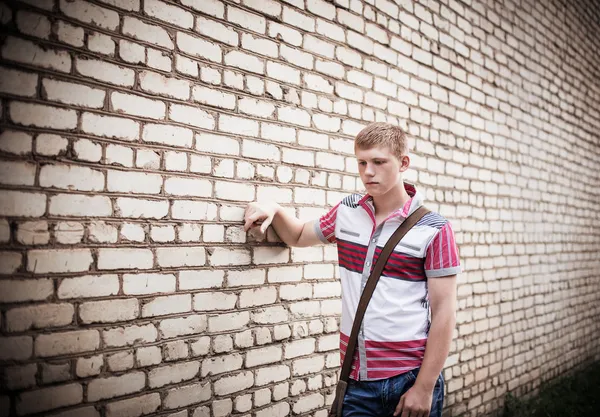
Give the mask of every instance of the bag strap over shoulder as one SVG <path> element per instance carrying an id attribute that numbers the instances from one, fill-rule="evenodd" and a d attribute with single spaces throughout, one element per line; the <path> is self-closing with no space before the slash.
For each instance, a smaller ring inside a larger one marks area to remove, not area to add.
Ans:
<path id="1" fill-rule="evenodd" d="M 422 206 L 416 210 L 399 226 L 386 243 L 373 268 L 361 296 L 354 320 L 346 351 L 339 380 L 347 382 L 351 371 L 351 367 L 360 327 L 369 302 L 386 263 L 393 250 L 400 241 L 413 226 L 426 214 L 431 211 Z"/>

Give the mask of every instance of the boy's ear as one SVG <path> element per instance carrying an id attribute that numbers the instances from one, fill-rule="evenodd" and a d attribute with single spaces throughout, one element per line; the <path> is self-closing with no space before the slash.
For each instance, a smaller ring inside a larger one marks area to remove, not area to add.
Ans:
<path id="1" fill-rule="evenodd" d="M 410 164 L 410 157 L 407 155 L 403 155 L 400 160 L 400 172 L 404 172 L 405 171 L 409 168 Z"/>

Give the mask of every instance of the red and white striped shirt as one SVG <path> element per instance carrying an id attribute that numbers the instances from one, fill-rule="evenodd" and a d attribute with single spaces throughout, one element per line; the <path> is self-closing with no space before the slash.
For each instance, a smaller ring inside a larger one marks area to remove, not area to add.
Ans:
<path id="1" fill-rule="evenodd" d="M 462 270 L 451 224 L 439 214 L 431 212 L 426 215 L 405 235 L 392 252 L 367 308 L 359 334 L 350 377 L 357 380 L 373 380 L 389 378 L 421 366 L 430 325 L 430 312 L 427 287 L 428 280 L 457 274 Z M 421 196 L 412 185 L 405 183 L 405 188 L 411 198 L 403 207 L 390 215 L 386 220 L 376 227 L 373 199 L 368 195 L 353 194 L 345 198 L 315 223 L 315 231 L 323 243 L 337 243 L 342 290 L 342 313 L 340 335 L 340 354 L 343 361 L 347 344 L 360 296 L 372 269 L 384 245 L 400 224 L 422 204 Z"/>

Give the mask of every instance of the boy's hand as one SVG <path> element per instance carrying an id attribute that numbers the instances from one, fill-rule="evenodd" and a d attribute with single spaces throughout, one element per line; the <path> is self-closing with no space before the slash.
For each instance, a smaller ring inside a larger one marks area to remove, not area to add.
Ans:
<path id="1" fill-rule="evenodd" d="M 260 231 L 263 235 L 272 222 L 274 217 L 276 214 L 279 207 L 276 203 L 270 203 L 272 204 L 252 202 L 254 203 L 249 203 L 246 209 L 244 217 L 245 224 L 244 225 L 244 229 L 246 232 L 253 227 L 260 226 Z"/>

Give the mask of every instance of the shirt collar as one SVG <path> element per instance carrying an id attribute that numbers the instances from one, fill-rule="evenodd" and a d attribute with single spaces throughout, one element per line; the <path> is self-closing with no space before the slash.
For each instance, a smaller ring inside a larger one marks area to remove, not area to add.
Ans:
<path id="1" fill-rule="evenodd" d="M 391 213 L 386 220 L 396 217 L 406 218 L 421 206 L 423 205 L 423 198 L 422 194 L 418 191 L 414 185 L 406 182 L 404 182 L 404 187 L 410 197 L 410 199 L 400 208 Z M 370 194 L 365 194 L 357 204 L 362 205 L 367 204 L 374 214 L 375 209 L 373 202 L 373 198 Z"/>

